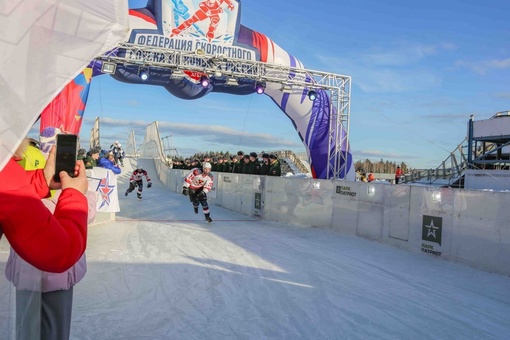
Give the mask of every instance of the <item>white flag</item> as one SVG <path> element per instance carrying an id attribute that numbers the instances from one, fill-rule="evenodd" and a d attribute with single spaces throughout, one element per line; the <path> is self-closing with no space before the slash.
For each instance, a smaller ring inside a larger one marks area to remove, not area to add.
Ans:
<path id="1" fill-rule="evenodd" d="M 127 41 L 128 27 L 128 0 L 26 0 L 20 1 L 0 0 L 0 75 L 0 171 L 4 167 L 7 161 L 35 122 L 42 111 L 59 92 L 96 57 L 113 48 L 121 41 Z"/>

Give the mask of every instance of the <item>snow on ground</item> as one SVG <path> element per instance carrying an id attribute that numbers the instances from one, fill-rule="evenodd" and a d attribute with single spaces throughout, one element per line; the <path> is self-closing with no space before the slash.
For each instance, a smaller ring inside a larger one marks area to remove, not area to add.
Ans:
<path id="1" fill-rule="evenodd" d="M 315 228 L 306 228 L 259 220 L 215 206 L 211 207 L 212 224 L 205 223 L 201 210 L 196 216 L 187 197 L 168 191 L 158 179 L 150 160 L 140 160 L 154 181 L 153 188 L 143 190 L 143 200 L 137 200 L 134 192 L 125 198 L 123 194 L 128 184 L 127 170 L 137 161 L 129 158 L 118 181 L 121 208 L 116 221 L 90 227 L 87 255 L 89 273 L 75 288 L 71 339 L 359 339 L 507 339 L 510 332 L 510 278 L 479 271 L 423 254 L 414 253 L 358 238 Z M 9 246 L 3 239 L 0 243 L 0 266 L 3 270 Z M 0 278 L 0 304 L 9 299 L 5 294 L 8 283 Z"/>

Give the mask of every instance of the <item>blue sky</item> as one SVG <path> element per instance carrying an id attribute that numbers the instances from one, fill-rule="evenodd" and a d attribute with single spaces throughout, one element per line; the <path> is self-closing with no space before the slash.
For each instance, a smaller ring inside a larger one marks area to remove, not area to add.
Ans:
<path id="1" fill-rule="evenodd" d="M 487 119 L 497 112 L 510 109 L 510 2 L 501 0 L 475 1 L 443 1 L 412 2 L 400 0 L 380 1 L 328 1 L 323 2 L 258 0 L 242 1 L 241 24 L 266 35 L 302 62 L 309 69 L 352 76 L 350 124 L 350 141 L 354 160 L 385 160 L 403 162 L 414 168 L 433 168 L 438 166 L 465 137 L 469 116 L 473 114 L 476 120 Z M 253 151 L 285 149 L 303 153 L 304 147 L 290 121 L 266 95 L 238 96 L 214 93 L 194 101 L 180 100 L 158 86 L 124 84 L 105 75 L 93 78 L 80 138 L 88 145 L 89 132 L 96 116 L 101 118 L 101 139 L 103 146 L 109 146 L 115 139 L 125 144 L 131 130 L 135 130 L 137 143 L 141 143 L 146 125 L 154 121 L 160 124 L 161 137 L 172 136 L 173 146 L 180 155 L 188 156 L 198 151 Z M 144 7 L 145 1 L 128 1 L 131 8 Z"/>

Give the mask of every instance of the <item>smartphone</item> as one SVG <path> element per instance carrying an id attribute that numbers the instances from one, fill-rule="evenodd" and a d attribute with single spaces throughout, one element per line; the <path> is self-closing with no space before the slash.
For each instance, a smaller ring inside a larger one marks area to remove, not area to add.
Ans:
<path id="1" fill-rule="evenodd" d="M 78 136 L 73 134 L 56 134 L 56 158 L 55 167 L 54 182 L 60 182 L 59 172 L 66 171 L 71 177 L 75 177 L 74 170 L 76 164 L 78 145 Z"/>

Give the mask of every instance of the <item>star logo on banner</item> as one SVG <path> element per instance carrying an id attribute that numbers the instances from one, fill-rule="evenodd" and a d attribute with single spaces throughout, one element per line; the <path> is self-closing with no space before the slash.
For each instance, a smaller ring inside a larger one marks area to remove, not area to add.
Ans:
<path id="1" fill-rule="evenodd" d="M 306 206 L 310 204 L 315 203 L 320 205 L 324 205 L 321 195 L 322 194 L 320 190 L 313 187 L 313 185 L 308 185 L 306 192 L 305 190 L 305 194 L 303 197 L 303 206 Z"/>
<path id="2" fill-rule="evenodd" d="M 427 228 L 427 237 L 432 236 L 435 240 L 436 238 L 436 230 L 440 229 L 438 228 L 440 227 L 435 227 L 434 222 L 431 218 L 429 225 L 425 225 L 425 228 Z"/>
<path id="3" fill-rule="evenodd" d="M 96 191 L 100 193 L 101 203 L 99 209 L 103 207 L 105 204 L 109 206 L 110 204 L 110 195 L 113 193 L 115 186 L 110 184 L 110 172 L 107 172 L 106 177 L 100 179 L 98 186 L 96 190 Z"/>
<path id="4" fill-rule="evenodd" d="M 439 244 L 441 247 L 442 239 L 442 217 L 436 216 L 423 215 L 422 228 L 422 240 Z"/>

